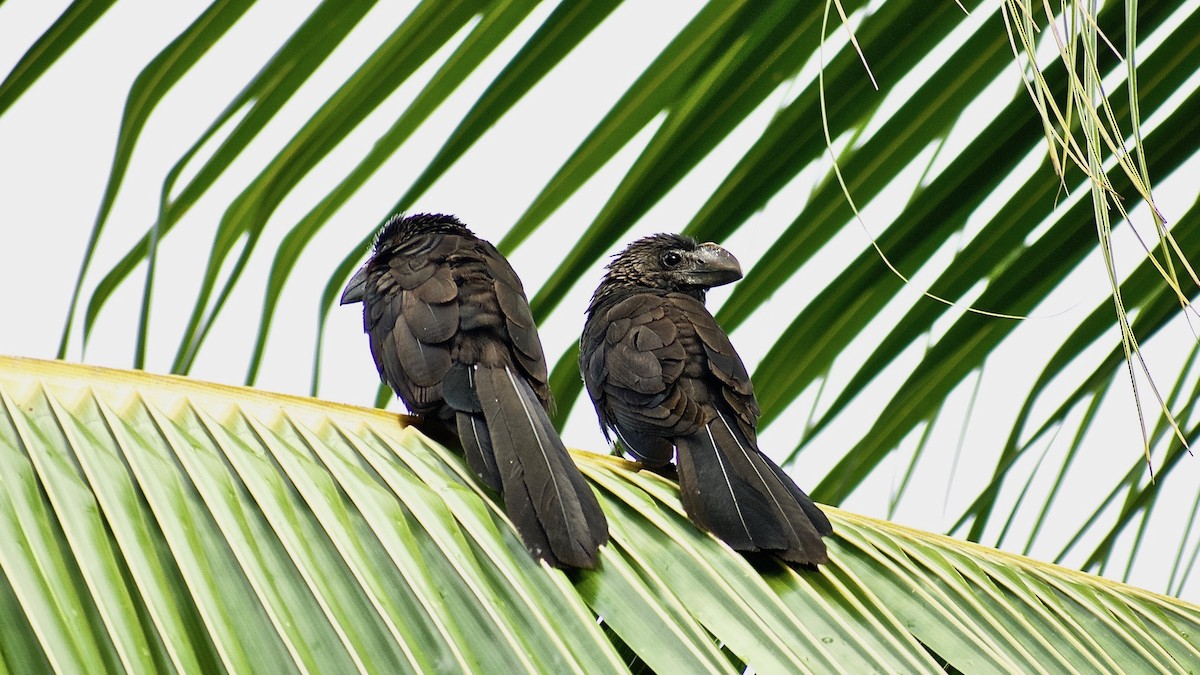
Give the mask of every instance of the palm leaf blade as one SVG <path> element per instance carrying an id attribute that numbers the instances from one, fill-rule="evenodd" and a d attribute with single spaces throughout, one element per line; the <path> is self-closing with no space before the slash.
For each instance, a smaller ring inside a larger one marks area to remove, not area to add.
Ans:
<path id="1" fill-rule="evenodd" d="M 579 452 L 578 461 L 599 490 L 614 533 L 599 568 L 568 576 L 533 563 L 491 497 L 473 482 L 462 460 L 384 413 L 185 380 L 3 357 L 0 361 L 0 390 L 6 415 L 0 429 L 0 455 L 10 484 L 0 508 L 0 599 L 17 635 L 37 634 L 40 651 L 3 658 L 10 669 L 66 666 L 199 669 L 490 670 L 588 671 L 623 667 L 615 645 L 595 621 L 597 613 L 624 648 L 655 669 L 684 664 L 695 672 L 730 672 L 724 648 L 758 670 L 935 672 L 947 662 L 960 670 L 1074 668 L 1099 671 L 1135 662 L 1170 671 L 1196 666 L 1200 608 L 1080 573 L 835 510 L 830 564 L 815 570 L 790 570 L 768 560 L 755 567 L 685 519 L 673 484 L 621 461 Z"/>

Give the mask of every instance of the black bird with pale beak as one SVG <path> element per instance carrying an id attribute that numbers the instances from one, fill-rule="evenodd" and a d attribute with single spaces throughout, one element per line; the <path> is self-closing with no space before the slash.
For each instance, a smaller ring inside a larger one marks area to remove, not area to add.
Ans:
<path id="1" fill-rule="evenodd" d="M 591 300 L 580 345 L 580 369 L 607 439 L 611 431 L 626 451 L 649 468 L 666 473 L 676 455 L 682 504 L 690 519 L 739 551 L 772 553 L 789 562 L 813 565 L 828 562 L 823 536 L 833 533 L 827 517 L 781 468 L 757 448 L 756 425 L 760 413 L 749 374 L 726 334 L 703 304 L 707 290 L 742 278 L 739 262 L 722 247 L 674 234 L 657 234 L 637 240 L 614 257 Z"/>

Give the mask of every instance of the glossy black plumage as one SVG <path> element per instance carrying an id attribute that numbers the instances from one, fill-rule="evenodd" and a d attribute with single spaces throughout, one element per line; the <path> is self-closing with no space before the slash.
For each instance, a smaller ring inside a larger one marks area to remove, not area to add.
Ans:
<path id="1" fill-rule="evenodd" d="M 347 285 L 340 303 L 363 302 L 364 331 L 369 335 L 371 351 L 380 374 L 433 436 L 457 436 L 470 467 L 486 485 L 501 492 L 508 514 L 531 553 L 555 566 L 594 567 L 599 547 L 608 539 L 607 523 L 594 494 L 571 459 L 548 416 L 552 401 L 541 343 L 520 280 L 505 258 L 489 243 L 478 238 L 452 215 L 420 214 L 405 218 L 397 215 L 384 226 L 376 240 L 374 254 Z"/>
<path id="2" fill-rule="evenodd" d="M 628 452 L 650 468 L 666 468 L 677 453 L 681 499 L 689 518 L 740 551 L 769 551 L 792 563 L 817 564 L 828 561 L 823 536 L 833 533 L 829 520 L 789 476 L 757 448 L 756 427 L 759 411 L 749 375 L 727 336 L 703 304 L 706 290 L 741 278 L 737 260 L 721 247 L 673 234 L 657 234 L 633 242 L 609 264 L 606 275 L 591 300 L 581 342 L 580 368 L 606 437 L 612 432 Z"/>

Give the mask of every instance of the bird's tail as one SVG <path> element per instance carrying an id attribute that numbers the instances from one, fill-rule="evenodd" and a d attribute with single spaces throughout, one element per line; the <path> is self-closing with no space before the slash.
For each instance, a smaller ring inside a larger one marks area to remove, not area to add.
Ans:
<path id="1" fill-rule="evenodd" d="M 683 505 L 690 518 L 737 550 L 771 552 L 790 562 L 812 564 L 827 563 L 827 549 L 821 537 L 832 533 L 832 528 L 827 518 L 805 493 L 733 423 L 722 413 L 693 435 L 677 439 L 680 488 Z"/>
<path id="2" fill-rule="evenodd" d="M 599 546 L 608 540 L 607 523 L 595 495 L 574 463 L 530 385 L 508 367 L 499 368 L 463 366 L 443 383 L 445 399 L 455 409 L 460 440 L 472 469 L 488 484 L 501 492 L 509 516 L 531 553 L 555 566 L 595 567 Z"/>

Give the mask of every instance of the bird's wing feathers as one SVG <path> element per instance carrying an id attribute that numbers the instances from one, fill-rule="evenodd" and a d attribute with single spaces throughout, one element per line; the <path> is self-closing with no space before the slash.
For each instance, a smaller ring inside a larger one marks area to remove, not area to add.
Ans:
<path id="1" fill-rule="evenodd" d="M 454 336 L 458 329 L 460 308 L 457 302 L 457 290 L 447 270 L 443 269 L 414 289 L 402 291 L 397 295 L 402 309 L 396 320 L 405 322 L 414 335 L 422 344 L 435 345 L 446 342 Z M 449 290 L 441 284 L 449 282 Z"/>
<path id="2" fill-rule="evenodd" d="M 519 282 L 509 268 L 509 279 L 502 276 L 496 278 L 495 289 L 497 302 L 505 318 L 505 326 L 512 349 L 512 355 L 523 374 L 532 381 L 533 388 L 543 406 L 549 409 L 551 398 L 548 382 L 548 370 L 539 336 L 528 302 Z"/>
<path id="3" fill-rule="evenodd" d="M 604 333 L 598 332 L 585 348 L 594 350 L 588 360 L 592 378 L 596 385 L 593 389 L 603 400 L 616 406 L 636 406 L 640 412 L 662 420 L 668 416 L 665 412 L 652 409 L 675 403 L 670 398 L 671 391 L 682 374 L 688 357 L 687 350 L 664 297 L 641 293 L 623 300 L 594 322 Z"/>
<path id="4" fill-rule="evenodd" d="M 700 411 L 675 384 L 681 380 L 688 354 L 664 297 L 651 294 L 637 294 L 620 301 L 589 321 L 581 345 L 581 365 L 585 372 L 585 382 L 606 433 L 613 429 L 627 450 L 648 465 L 658 467 L 670 462 L 675 449 L 667 437 L 679 433 L 688 433 L 699 424 Z"/>
<path id="5" fill-rule="evenodd" d="M 437 264 L 428 256 L 398 256 L 388 259 L 387 264 L 372 272 L 366 291 L 364 318 L 365 328 L 370 336 L 372 351 L 378 371 L 415 413 L 423 413 L 442 400 L 441 383 L 453 362 L 447 340 L 457 331 L 459 323 L 456 285 L 448 268 Z M 445 246 L 445 237 L 426 236 L 412 238 L 418 241 L 411 245 L 400 246 L 401 250 L 430 251 L 440 245 Z"/>
<path id="6" fill-rule="evenodd" d="M 703 348 L 707 373 L 720 382 L 721 396 L 735 415 L 742 431 L 752 442 L 756 443 L 756 427 L 760 409 L 756 400 L 750 375 L 727 335 L 710 313 L 699 302 L 681 304 Z"/>

